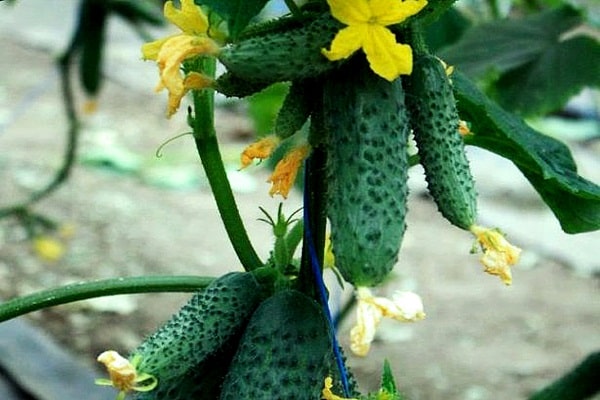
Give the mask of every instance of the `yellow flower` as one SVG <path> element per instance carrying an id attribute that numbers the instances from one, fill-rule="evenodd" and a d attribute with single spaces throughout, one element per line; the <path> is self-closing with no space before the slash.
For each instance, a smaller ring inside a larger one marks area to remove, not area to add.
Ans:
<path id="1" fill-rule="evenodd" d="M 250 145 L 242 152 L 241 157 L 241 165 L 240 169 L 246 168 L 247 166 L 251 164 L 254 159 L 264 160 L 270 156 L 281 141 L 279 137 L 275 135 L 269 135 L 255 142 Z"/>
<path id="2" fill-rule="evenodd" d="M 157 386 L 158 382 L 155 377 L 146 373 L 138 374 L 136 369 L 140 359 L 135 357 L 131 362 L 127 359 L 123 357 L 116 351 L 109 350 L 102 353 L 98 356 L 97 360 L 105 365 L 109 373 L 110 379 L 96 379 L 94 383 L 101 385 L 112 386 L 119 390 L 116 400 L 123 400 L 129 391 L 134 391 L 146 392 L 152 390 Z"/>
<path id="3" fill-rule="evenodd" d="M 323 387 L 321 399 L 324 400 L 356 400 L 358 399 L 352 398 L 346 398 L 335 395 L 331 390 L 333 386 L 333 382 L 332 378 L 328 376 L 328 377 L 325 378 L 324 383 L 324 387 Z"/>
<path id="4" fill-rule="evenodd" d="M 396 291 L 393 295 L 391 300 L 384 297 L 375 297 L 367 287 L 358 287 L 356 291 L 356 297 L 358 301 L 357 310 L 357 319 L 356 324 L 351 330 L 351 349 L 356 355 L 363 356 L 367 355 L 371 344 L 374 339 L 376 330 L 383 317 L 391 318 L 404 322 L 412 322 L 424 319 L 425 315 L 421 298 L 416 293 L 408 292 Z"/>
<path id="5" fill-rule="evenodd" d="M 59 241 L 49 236 L 41 235 L 34 238 L 32 243 L 33 249 L 36 255 L 41 259 L 45 261 L 53 263 L 59 261 L 63 256 L 65 252 L 65 248 L 63 244 Z"/>
<path id="6" fill-rule="evenodd" d="M 507 285 L 512 284 L 512 277 L 510 267 L 518 262 L 522 250 L 508 242 L 502 233 L 497 229 L 491 229 L 475 225 L 469 229 L 476 237 L 477 242 L 481 246 L 483 253 L 479 261 L 484 265 L 486 273 L 498 276 Z"/>
<path id="7" fill-rule="evenodd" d="M 310 149 L 310 145 L 305 143 L 290 150 L 277 164 L 273 172 L 267 181 L 272 184 L 271 190 L 269 192 L 270 195 L 279 194 L 286 198 L 294 183 L 299 169 L 301 166 L 305 158 L 309 155 Z"/>
<path id="8" fill-rule="evenodd" d="M 181 64 L 186 60 L 201 55 L 214 55 L 218 53 L 219 47 L 216 42 L 208 37 L 209 25 L 207 18 L 199 7 L 195 5 L 194 0 L 181 0 L 181 9 L 175 8 L 172 1 L 167 1 L 164 6 L 164 14 L 166 18 L 180 29 L 182 33 L 169 36 L 165 38 L 144 44 L 141 48 L 144 60 L 152 60 L 158 63 L 160 79 L 155 91 L 167 89 L 169 93 L 167 116 L 172 116 L 179 107 L 181 100 L 189 90 L 207 88 L 213 84 L 213 80 L 198 73 L 192 73 L 185 76 L 181 71 Z M 190 74 L 196 74 L 193 78 L 189 79 Z"/>
<path id="9" fill-rule="evenodd" d="M 333 39 L 329 50 L 323 48 L 322 52 L 329 60 L 334 61 L 347 58 L 362 47 L 373 72 L 389 81 L 395 80 L 400 74 L 410 74 L 412 70 L 412 51 L 411 46 L 397 43 L 395 36 L 386 26 L 399 23 L 416 14 L 427 5 L 427 0 L 327 0 L 333 16 L 338 20 L 348 26 L 340 30 Z"/>

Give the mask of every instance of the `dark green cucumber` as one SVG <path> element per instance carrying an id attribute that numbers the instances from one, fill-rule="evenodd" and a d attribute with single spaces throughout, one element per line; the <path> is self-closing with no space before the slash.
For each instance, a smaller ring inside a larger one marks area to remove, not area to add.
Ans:
<path id="1" fill-rule="evenodd" d="M 325 81 L 324 94 L 325 127 L 329 131 L 328 144 L 328 214 L 331 224 L 331 238 L 336 266 L 346 281 L 358 286 L 373 286 L 381 282 L 388 274 L 395 264 L 405 229 L 406 202 L 408 194 L 407 183 L 408 160 L 407 147 L 409 126 L 404 104 L 404 93 L 399 79 L 390 82 L 375 75 L 361 56 L 347 64 Z"/>
<path id="2" fill-rule="evenodd" d="M 276 135 L 282 139 L 288 138 L 301 129 L 310 116 L 314 103 L 314 97 L 315 91 L 311 89 L 315 82 L 311 80 L 301 80 L 299 81 L 293 81 L 275 120 L 274 130 Z"/>
<path id="3" fill-rule="evenodd" d="M 97 95 L 100 89 L 103 79 L 101 70 L 105 38 L 106 23 L 108 16 L 108 10 L 105 4 L 101 2 L 92 0 L 82 2 L 79 19 L 79 31 L 81 35 L 80 77 L 81 84 L 87 94 L 93 96 Z"/>
<path id="4" fill-rule="evenodd" d="M 146 339 L 132 354 L 130 360 L 135 356 L 142 357 L 137 371 L 154 375 L 158 380 L 159 387 L 170 380 L 185 375 L 208 357 L 215 353 L 234 336 L 239 334 L 262 299 L 261 287 L 252 274 L 244 272 L 233 272 L 225 275 L 215 280 L 204 290 L 194 295 L 187 304 L 162 327 Z"/>
<path id="5" fill-rule="evenodd" d="M 330 374 L 329 367 L 332 348 L 326 319 L 319 304 L 302 293 L 292 290 L 285 290 L 277 293 L 263 302 L 253 315 L 244 333 L 228 374 L 224 382 L 220 399 L 227 400 L 319 399 L 325 377 Z"/>
<path id="6" fill-rule="evenodd" d="M 269 82 L 290 81 L 307 78 L 313 78 L 337 67 L 340 63 L 330 61 L 322 55 L 321 49 L 329 46 L 335 35 L 343 25 L 332 17 L 330 13 L 324 13 L 313 19 L 305 22 L 298 27 L 283 31 L 277 31 L 267 34 L 249 37 L 225 47 L 218 56 L 220 62 L 224 64 L 229 72 L 240 78 L 255 82 Z"/>
<path id="7" fill-rule="evenodd" d="M 417 145 L 420 162 L 424 169 L 429 191 L 443 216 L 454 225 L 466 230 L 475 223 L 477 208 L 476 199 L 477 195 L 465 151 L 463 140 L 459 133 L 459 117 L 450 81 L 440 60 L 431 55 L 423 55 L 416 58 L 411 75 L 404 78 L 411 123 Z"/>

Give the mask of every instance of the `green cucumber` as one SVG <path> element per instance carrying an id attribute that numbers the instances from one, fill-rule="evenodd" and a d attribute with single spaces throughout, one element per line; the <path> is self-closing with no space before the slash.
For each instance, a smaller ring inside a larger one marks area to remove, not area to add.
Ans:
<path id="1" fill-rule="evenodd" d="M 253 82 L 271 82 L 290 81 L 318 76 L 339 66 L 341 62 L 331 62 L 321 54 L 321 49 L 329 46 L 335 35 L 343 26 L 340 22 L 334 19 L 330 13 L 324 13 L 310 20 L 304 21 L 303 25 L 283 31 L 277 30 L 271 33 L 245 38 L 222 49 L 218 57 L 219 61 L 224 64 L 228 71 L 238 77 Z"/>
<path id="2" fill-rule="evenodd" d="M 324 94 L 325 127 L 329 131 L 328 144 L 328 215 L 331 225 L 331 239 L 336 266 L 345 280 L 356 286 L 375 286 L 388 275 L 396 262 L 405 229 L 408 191 L 407 184 L 408 156 L 407 149 L 409 126 L 404 103 L 404 93 L 399 79 L 390 82 L 375 75 L 362 57 L 356 57 L 325 81 Z"/>
<path id="3" fill-rule="evenodd" d="M 312 80 L 302 80 L 298 81 L 293 81 L 275 120 L 274 130 L 276 135 L 282 139 L 288 138 L 301 129 L 310 116 L 314 103 L 314 91 L 311 86 L 315 84 Z"/>
<path id="4" fill-rule="evenodd" d="M 253 315 L 245 331 L 222 388 L 220 400 L 319 399 L 325 377 L 331 374 L 329 370 L 332 350 L 327 321 L 319 304 L 302 293 L 292 290 L 285 290 L 277 293 L 263 302 Z"/>
<path id="5" fill-rule="evenodd" d="M 432 55 L 423 55 L 416 58 L 411 75 L 404 77 L 407 96 L 407 103 L 420 161 L 424 169 L 429 191 L 442 215 L 452 224 L 466 230 L 475 223 L 477 211 L 477 196 L 467 157 L 463 140 L 459 132 L 459 118 L 450 80 L 441 61 Z"/>
<path id="6" fill-rule="evenodd" d="M 106 24 L 108 16 L 108 9 L 102 2 L 87 0 L 82 3 L 80 12 L 78 29 L 81 34 L 80 79 L 83 88 L 88 95 L 95 96 L 99 92 L 103 79 L 101 70 L 105 37 Z"/>
<path id="7" fill-rule="evenodd" d="M 141 345 L 132 353 L 130 359 L 137 356 L 141 357 L 138 372 L 154 375 L 158 380 L 158 389 L 165 383 L 183 376 L 196 367 L 208 357 L 217 352 L 233 337 L 239 334 L 262 299 L 261 287 L 253 275 L 245 272 L 233 272 L 216 279 L 204 290 L 194 295 L 187 304 L 162 327 L 143 341 Z"/>

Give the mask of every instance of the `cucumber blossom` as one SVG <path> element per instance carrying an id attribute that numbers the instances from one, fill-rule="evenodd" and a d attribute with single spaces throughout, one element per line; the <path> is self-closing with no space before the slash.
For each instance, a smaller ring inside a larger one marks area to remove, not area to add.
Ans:
<path id="1" fill-rule="evenodd" d="M 406 202 L 408 194 L 407 183 L 408 159 L 407 149 L 409 126 L 404 104 L 404 93 L 399 79 L 390 82 L 377 76 L 371 71 L 363 58 L 355 58 L 325 81 L 324 94 L 324 104 L 325 126 L 328 131 L 328 215 L 331 225 L 331 239 L 337 267 L 345 280 L 357 286 L 373 286 L 381 282 L 388 274 L 396 262 L 405 229 Z"/>
<path id="2" fill-rule="evenodd" d="M 143 341 L 141 345 L 134 351 L 131 358 L 137 355 L 142 357 L 137 371 L 154 375 L 158 380 L 158 388 L 161 384 L 185 375 L 208 357 L 217 352 L 233 337 L 239 334 L 262 299 L 260 285 L 251 273 L 233 272 L 216 279 L 204 290 L 196 294 L 162 327 Z"/>
<path id="3" fill-rule="evenodd" d="M 462 138 L 459 133 L 459 118 L 450 80 L 441 61 L 432 55 L 422 55 L 415 60 L 412 74 L 405 77 L 405 88 L 407 92 L 407 103 L 420 161 L 424 169 L 429 191 L 443 216 L 454 225 L 467 230 L 476 220 L 476 193 Z"/>
<path id="4" fill-rule="evenodd" d="M 328 46 L 337 32 L 343 25 L 332 17 L 330 13 L 324 13 L 296 27 L 282 31 L 276 31 L 262 35 L 248 37 L 223 48 L 218 56 L 219 61 L 224 64 L 229 72 L 242 79 L 257 82 L 270 82 L 289 81 L 315 77 L 337 67 L 339 63 L 330 61 L 321 54 L 321 49 Z"/>
<path id="5" fill-rule="evenodd" d="M 226 400 L 319 399 L 325 377 L 330 374 L 329 367 L 332 350 L 327 321 L 318 303 L 298 291 L 286 290 L 277 293 L 263 302 L 253 315 L 242 337 L 240 344 L 223 385 L 220 400 Z"/>

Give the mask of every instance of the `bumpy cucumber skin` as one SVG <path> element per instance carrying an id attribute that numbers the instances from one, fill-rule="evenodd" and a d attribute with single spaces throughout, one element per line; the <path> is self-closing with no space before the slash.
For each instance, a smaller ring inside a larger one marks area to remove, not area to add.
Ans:
<path id="1" fill-rule="evenodd" d="M 291 136 L 301 129 L 308 119 L 311 113 L 314 102 L 314 92 L 310 87 L 316 83 L 314 81 L 302 80 L 292 82 L 290 89 L 284 100 L 283 104 L 278 113 L 275 123 L 274 129 L 277 136 L 283 139 L 287 138 Z"/>
<path id="2" fill-rule="evenodd" d="M 326 128 L 329 132 L 328 143 L 328 214 L 331 224 L 331 238 L 337 267 L 345 280 L 356 286 L 374 286 L 381 282 L 388 274 L 396 263 L 399 250 L 406 226 L 405 221 L 408 194 L 407 183 L 408 160 L 407 147 L 409 126 L 404 104 L 404 93 L 399 79 L 390 83 L 371 72 L 362 57 L 348 63 L 326 80 L 324 91 L 324 108 Z"/>
<path id="3" fill-rule="evenodd" d="M 319 399 L 325 377 L 330 374 L 329 367 L 332 348 L 326 319 L 318 303 L 298 291 L 286 290 L 277 293 L 263 302 L 253 315 L 245 331 L 223 386 L 220 399 L 227 400 Z"/>
<path id="4" fill-rule="evenodd" d="M 285 31 L 243 39 L 224 48 L 218 56 L 220 62 L 224 64 L 228 71 L 240 78 L 258 82 L 271 82 L 288 81 L 316 77 L 339 66 L 339 62 L 331 62 L 321 54 L 321 49 L 329 46 L 335 35 L 343 25 L 333 18 L 329 13 L 325 13 L 297 28 Z"/>
<path id="5" fill-rule="evenodd" d="M 459 117 L 450 81 L 440 60 L 430 55 L 424 55 L 416 58 L 411 76 L 405 77 L 405 86 L 407 93 L 407 104 L 420 160 L 424 169 L 429 191 L 442 215 L 455 226 L 466 229 L 475 223 L 477 211 L 477 196 L 467 157 L 465 153 L 464 143 L 458 131 Z"/>
<path id="6" fill-rule="evenodd" d="M 216 279 L 204 290 L 194 295 L 187 304 L 162 327 L 146 339 L 132 354 L 142 356 L 138 371 L 153 375 L 159 380 L 159 385 L 172 379 L 183 376 L 212 354 L 220 350 L 222 346 L 241 331 L 262 299 L 262 292 L 259 284 L 251 273 L 233 272 Z"/>

